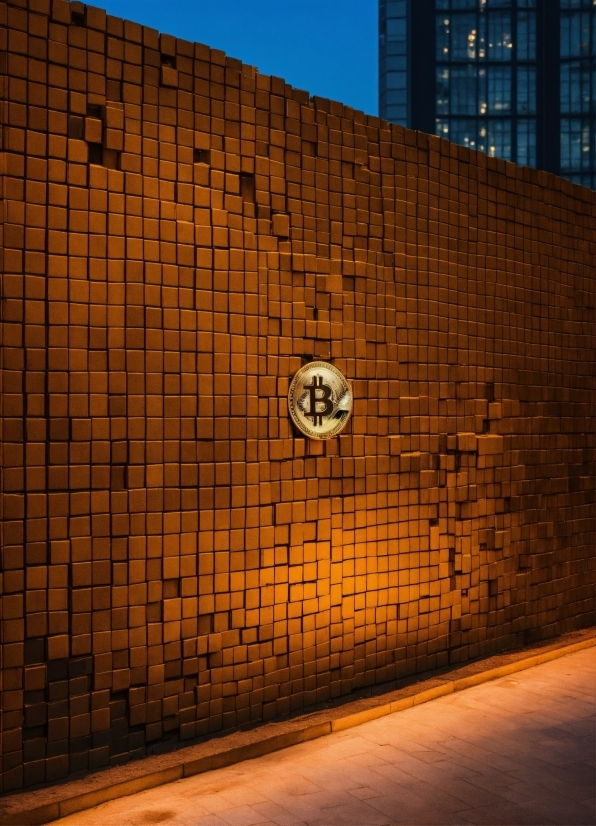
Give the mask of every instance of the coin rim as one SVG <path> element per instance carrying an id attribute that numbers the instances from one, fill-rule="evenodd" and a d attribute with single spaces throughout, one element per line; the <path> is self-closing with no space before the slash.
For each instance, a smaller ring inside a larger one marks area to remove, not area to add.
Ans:
<path id="1" fill-rule="evenodd" d="M 293 422 L 302 434 L 313 440 L 325 440 L 333 438 L 339 435 L 345 428 L 352 415 L 354 403 L 354 397 L 351 383 L 336 366 L 328 362 L 317 360 L 303 365 L 294 375 L 290 384 L 288 392 L 288 406 L 290 417 Z M 324 367 L 339 375 L 348 386 L 351 396 L 352 401 L 350 409 L 347 416 L 338 429 L 328 433 L 320 434 L 305 427 L 303 422 L 299 420 L 295 412 L 295 402 L 291 397 L 292 391 L 300 375 L 310 369 L 317 366 Z"/>

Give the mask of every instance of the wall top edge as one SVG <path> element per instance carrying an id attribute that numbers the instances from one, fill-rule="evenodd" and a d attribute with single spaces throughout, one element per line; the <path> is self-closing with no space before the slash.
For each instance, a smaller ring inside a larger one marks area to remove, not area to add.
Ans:
<path id="1" fill-rule="evenodd" d="M 211 63 L 254 79 L 258 89 L 292 99 L 301 105 L 388 134 L 379 136 L 381 140 L 395 141 L 422 150 L 433 151 L 462 163 L 472 164 L 480 169 L 557 192 L 576 200 L 596 205 L 596 192 L 551 173 L 492 157 L 433 135 L 409 129 L 353 108 L 339 101 L 318 96 L 292 86 L 282 78 L 262 73 L 255 67 L 229 56 L 225 52 L 200 43 L 175 37 L 139 23 L 107 14 L 106 10 L 74 0 L 0 0 L 0 26 L 7 24 L 6 8 L 11 7 L 46 16 L 53 22 L 82 27 L 128 41 L 143 47 L 158 50 L 163 54 L 180 56 Z"/>

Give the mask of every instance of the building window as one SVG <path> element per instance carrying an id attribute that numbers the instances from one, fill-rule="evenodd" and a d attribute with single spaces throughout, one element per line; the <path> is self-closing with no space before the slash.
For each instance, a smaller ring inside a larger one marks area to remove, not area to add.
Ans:
<path id="1" fill-rule="evenodd" d="M 477 115 L 476 74 L 475 67 L 469 66 L 454 66 L 450 72 L 450 91 L 449 98 L 450 114 L 455 115 Z"/>
<path id="2" fill-rule="evenodd" d="M 517 41 L 516 45 L 517 53 L 517 59 L 520 61 L 534 61 L 536 58 L 536 17 L 534 12 L 523 12 L 519 11 L 517 17 Z"/>
<path id="3" fill-rule="evenodd" d="M 521 165 L 535 167 L 536 165 L 536 123 L 535 119 L 519 119 L 517 122 L 517 163 Z"/>
<path id="4" fill-rule="evenodd" d="M 488 17 L 488 44 L 487 56 L 489 60 L 510 61 L 512 56 L 513 44 L 511 18 L 511 12 L 492 12 Z"/>
<path id="5" fill-rule="evenodd" d="M 407 125 L 408 113 L 407 29 L 407 0 L 386 0 L 379 5 L 379 66 L 380 70 L 379 83 L 379 111 L 381 116 L 395 123 Z"/>
<path id="6" fill-rule="evenodd" d="M 451 119 L 451 129 L 450 140 L 467 147 L 471 149 L 477 149 L 477 133 L 478 125 L 476 119 Z"/>
<path id="7" fill-rule="evenodd" d="M 436 115 L 448 115 L 450 110 L 449 87 L 449 78 L 450 72 L 449 68 L 445 66 L 441 66 L 436 68 Z"/>
<path id="8" fill-rule="evenodd" d="M 511 110 L 511 67 L 492 66 L 487 69 L 488 109 L 489 114 L 496 114 L 509 113 Z"/>
<path id="9" fill-rule="evenodd" d="M 535 114 L 536 110 L 536 70 L 535 66 L 519 66 L 517 72 L 517 114 L 522 115 Z"/>
<path id="10" fill-rule="evenodd" d="M 504 119 L 490 119 L 487 123 L 487 154 L 493 157 L 498 157 L 507 160 L 512 160 L 511 133 L 511 121 Z"/>
<path id="11" fill-rule="evenodd" d="M 560 49 L 560 100 L 561 122 L 561 153 L 560 158 L 561 174 L 575 182 L 594 188 L 596 183 L 596 4 L 591 0 L 561 0 Z"/>
<path id="12" fill-rule="evenodd" d="M 477 15 L 465 13 L 463 14 L 456 14 L 451 16 L 451 22 L 449 27 L 450 33 L 449 56 L 452 61 L 464 61 L 476 58 L 478 29 L 477 28 Z"/>

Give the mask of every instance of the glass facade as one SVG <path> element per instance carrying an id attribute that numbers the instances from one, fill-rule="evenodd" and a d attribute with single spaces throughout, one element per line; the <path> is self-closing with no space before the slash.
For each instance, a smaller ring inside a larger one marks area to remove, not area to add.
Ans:
<path id="1" fill-rule="evenodd" d="M 561 174 L 573 182 L 596 189 L 596 0 L 561 0 L 560 47 Z"/>
<path id="2" fill-rule="evenodd" d="M 534 166 L 536 162 L 536 0 L 524 0 L 513 3 L 507 0 L 436 0 L 435 26 L 436 30 L 435 53 L 437 79 L 436 100 L 436 133 L 442 137 L 495 156 Z"/>
<path id="3" fill-rule="evenodd" d="M 380 50 L 379 99 L 381 116 L 393 122 L 428 131 L 486 154 L 525 165 L 549 169 L 585 186 L 596 188 L 596 0 L 484 0 L 380 0 Z M 434 66 L 434 76 L 422 79 L 422 65 Z M 423 118 L 413 111 L 421 102 L 431 117 Z M 423 21 L 424 32 L 412 23 L 416 13 Z M 434 98 L 424 92 L 433 85 Z"/>
<path id="4" fill-rule="evenodd" d="M 408 79 L 407 0 L 380 0 L 379 11 L 379 81 L 380 111 L 383 117 L 392 122 L 406 126 L 408 122 Z"/>

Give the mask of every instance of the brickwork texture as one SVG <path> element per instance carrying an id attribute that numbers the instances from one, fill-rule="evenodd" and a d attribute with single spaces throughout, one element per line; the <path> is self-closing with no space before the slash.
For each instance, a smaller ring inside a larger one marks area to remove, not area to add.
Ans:
<path id="1" fill-rule="evenodd" d="M 220 53 L 65 0 L 0 1 L 2 166 L 2 780 L 4 792 L 47 783 L 237 727 L 286 715 L 356 690 L 594 624 L 596 194 L 546 174 L 506 163 L 313 97 Z M 353 384 L 355 412 L 342 436 L 325 443 L 306 440 L 290 426 L 286 396 L 292 374 L 311 358 L 331 360 Z"/>

